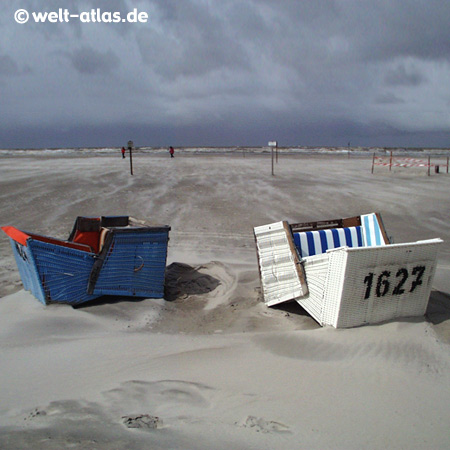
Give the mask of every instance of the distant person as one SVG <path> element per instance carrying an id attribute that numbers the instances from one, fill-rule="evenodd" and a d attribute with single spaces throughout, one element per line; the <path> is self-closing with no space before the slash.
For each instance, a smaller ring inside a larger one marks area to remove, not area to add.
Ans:
<path id="1" fill-rule="evenodd" d="M 123 146 L 121 150 L 122 156 L 122 158 L 125 159 L 125 153 L 126 151 L 124 147 Z"/>
<path id="2" fill-rule="evenodd" d="M 169 152 L 172 159 L 174 156 L 174 148 L 171 146 L 170 145 Z"/>

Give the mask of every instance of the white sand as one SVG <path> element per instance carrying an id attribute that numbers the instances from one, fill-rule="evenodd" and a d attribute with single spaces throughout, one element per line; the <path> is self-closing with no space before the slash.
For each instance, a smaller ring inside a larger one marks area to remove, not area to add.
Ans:
<path id="1" fill-rule="evenodd" d="M 413 171 L 388 172 L 380 170 L 370 175 L 370 158 L 338 156 L 281 156 L 272 178 L 268 155 L 230 156 L 183 155 L 178 152 L 172 161 L 167 155 L 137 155 L 134 159 L 134 177 L 129 176 L 128 163 L 118 156 L 90 156 L 18 157 L 2 156 L 0 163 L 0 224 L 67 239 L 76 215 L 122 214 L 171 225 L 166 300 L 100 302 L 78 309 L 60 305 L 44 306 L 23 290 L 6 235 L 0 239 L 0 449 L 315 449 L 405 448 L 430 449 L 449 448 L 450 378 L 450 228 L 448 224 L 450 175 L 441 174 L 428 177 Z M 269 309 L 261 302 L 252 227 L 284 219 L 294 222 L 350 216 L 373 211 L 381 211 L 388 233 L 400 242 L 437 237 L 444 239 L 427 316 L 346 330 L 321 327 L 297 306 Z"/>

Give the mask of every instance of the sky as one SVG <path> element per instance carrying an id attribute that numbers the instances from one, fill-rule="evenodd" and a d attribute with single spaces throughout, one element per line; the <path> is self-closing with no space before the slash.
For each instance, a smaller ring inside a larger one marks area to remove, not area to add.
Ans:
<path id="1" fill-rule="evenodd" d="M 66 0 L 14 0 L 2 2 L 0 16 L 0 148 L 119 147 L 131 140 L 138 146 L 264 146 L 275 139 L 282 146 L 367 146 L 392 147 L 450 147 L 450 2 L 446 0 L 101 0 L 86 1 Z M 63 21 L 36 23 L 32 13 L 59 12 L 59 8 L 74 16 Z M 14 16 L 18 9 L 25 9 L 30 19 L 25 23 L 18 23 Z M 113 12 L 136 21 L 112 23 Z"/>

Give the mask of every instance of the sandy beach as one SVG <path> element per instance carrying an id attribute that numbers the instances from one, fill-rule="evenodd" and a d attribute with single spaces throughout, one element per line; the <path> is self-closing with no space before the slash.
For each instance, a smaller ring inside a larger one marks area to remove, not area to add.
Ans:
<path id="1" fill-rule="evenodd" d="M 76 216 L 124 215 L 171 226 L 165 299 L 104 299 L 76 308 L 60 305 L 44 306 L 23 288 L 6 234 L 0 235 L 0 449 L 268 449 L 447 449 L 450 445 L 450 278 L 449 175 L 444 173 L 427 175 L 423 168 L 389 170 L 379 167 L 371 174 L 371 155 L 331 155 L 281 154 L 272 177 L 270 154 L 243 153 L 229 154 L 184 153 L 177 150 L 172 160 L 167 153 L 135 153 L 133 160 L 133 177 L 119 153 L 97 154 L 3 154 L 0 159 L 0 223 L 41 234 L 67 239 Z M 426 317 L 398 319 L 377 325 L 341 330 L 320 326 L 296 304 L 268 309 L 262 301 L 252 227 L 282 220 L 297 222 L 354 216 L 375 211 L 380 212 L 389 235 L 398 243 L 438 237 L 444 239 Z"/>

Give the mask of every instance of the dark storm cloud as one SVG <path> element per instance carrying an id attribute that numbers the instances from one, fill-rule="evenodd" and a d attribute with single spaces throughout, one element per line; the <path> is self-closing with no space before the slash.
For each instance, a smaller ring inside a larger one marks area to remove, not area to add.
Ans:
<path id="1" fill-rule="evenodd" d="M 31 73 L 31 68 L 25 63 L 21 68 L 14 59 L 9 55 L 0 55 L 0 76 L 10 76 L 8 77 L 27 74 Z"/>
<path id="2" fill-rule="evenodd" d="M 395 86 L 417 86 L 427 80 L 426 79 L 425 76 L 414 68 L 406 68 L 404 64 L 400 64 L 395 68 L 390 70 L 385 76 L 385 80 L 388 85 Z"/>
<path id="3" fill-rule="evenodd" d="M 448 25 L 450 18 L 450 8 L 448 2 L 443 2 L 439 0 L 409 0 L 392 2 L 385 0 L 372 3 L 368 9 L 366 1 L 353 4 L 360 21 L 354 21 L 356 31 L 360 39 L 356 40 L 361 53 L 365 54 L 369 60 L 380 60 L 392 59 L 400 56 L 415 57 L 430 60 L 450 60 L 450 43 L 448 29 Z"/>
<path id="4" fill-rule="evenodd" d="M 117 140 L 119 133 L 129 129 L 149 145 L 166 145 L 165 139 L 178 139 L 177 146 L 197 141 L 202 145 L 264 144 L 273 139 L 292 144 L 344 144 L 348 142 L 381 145 L 403 142 L 409 145 L 430 139 L 430 145 L 448 145 L 445 136 L 450 130 L 448 115 L 450 64 L 450 3 L 437 0 L 315 0 L 208 0 L 53 0 L 45 2 L 34 0 L 12 0 L 0 14 L 3 36 L 0 46 L 0 97 L 6 106 L 0 112 L 0 134 L 4 142 L 25 138 L 42 139 L 43 133 L 30 133 L 31 128 L 54 130 L 53 136 L 86 145 L 86 141 Z M 104 11 L 119 11 L 123 17 L 134 8 L 148 13 L 149 19 L 147 24 L 96 24 L 79 22 L 17 25 L 13 19 L 14 10 L 21 8 L 37 11 L 50 11 L 62 7 L 77 13 L 99 7 Z"/>
<path id="5" fill-rule="evenodd" d="M 381 104 L 389 105 L 390 104 L 394 104 L 405 103 L 405 101 L 393 93 L 391 92 L 385 92 L 387 93 L 382 93 L 377 96 L 376 99 L 376 103 Z"/>
<path id="6" fill-rule="evenodd" d="M 169 2 L 165 3 L 157 26 L 142 30 L 137 35 L 137 41 L 143 61 L 150 66 L 159 74 L 171 78 L 182 76 L 199 75 L 222 68 L 246 67 L 246 56 L 238 41 L 234 40 L 228 33 L 224 26 L 223 17 L 206 8 L 199 4 L 184 1 L 182 2 Z M 174 5 L 170 9 L 169 5 Z"/>
<path id="7" fill-rule="evenodd" d="M 114 52 L 110 49 L 104 52 L 88 47 L 83 47 L 67 54 L 73 66 L 79 73 L 91 75 L 101 73 L 108 73 L 117 68 L 120 62 L 119 59 Z"/>

